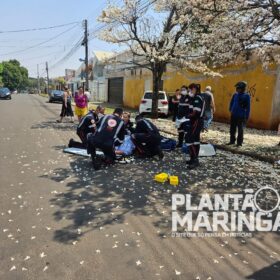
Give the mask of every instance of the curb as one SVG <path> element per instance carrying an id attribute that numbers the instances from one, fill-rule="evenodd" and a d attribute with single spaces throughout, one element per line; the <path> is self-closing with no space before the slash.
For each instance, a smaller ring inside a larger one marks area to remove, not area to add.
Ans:
<path id="1" fill-rule="evenodd" d="M 276 161 L 277 160 L 270 156 L 264 156 L 247 151 L 243 151 L 235 149 L 225 145 L 215 144 L 213 144 L 216 148 L 222 150 L 230 152 L 234 154 L 238 154 L 246 156 L 248 156 L 257 160 L 265 162 L 272 164 L 275 164 Z M 176 136 L 177 138 L 177 134 L 163 129 L 159 129 L 160 131 L 170 135 Z"/>

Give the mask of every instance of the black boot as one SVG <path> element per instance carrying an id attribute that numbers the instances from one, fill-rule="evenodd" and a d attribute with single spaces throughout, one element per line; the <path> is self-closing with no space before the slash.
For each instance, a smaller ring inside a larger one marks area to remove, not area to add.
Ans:
<path id="1" fill-rule="evenodd" d="M 161 148 L 160 147 L 158 152 L 159 160 L 162 160 L 164 157 L 164 155 Z"/>
<path id="2" fill-rule="evenodd" d="M 184 136 L 184 132 L 179 132 L 178 138 L 178 142 L 176 146 L 176 148 L 181 148 L 183 145 Z"/>
<path id="3" fill-rule="evenodd" d="M 197 158 L 193 159 L 193 161 L 189 164 L 188 168 L 190 169 L 194 169 L 198 167 L 199 166 L 199 162 L 198 158 Z"/>
<path id="4" fill-rule="evenodd" d="M 73 140 L 72 137 L 69 141 L 68 146 L 69 148 L 73 147 L 74 138 Z"/>

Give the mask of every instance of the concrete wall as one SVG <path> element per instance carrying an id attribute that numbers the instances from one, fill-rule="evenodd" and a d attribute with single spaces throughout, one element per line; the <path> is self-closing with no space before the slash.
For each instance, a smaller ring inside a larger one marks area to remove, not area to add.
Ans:
<path id="1" fill-rule="evenodd" d="M 238 81 L 243 80 L 248 81 L 248 89 L 251 96 L 251 113 L 248 125 L 252 127 L 266 129 L 276 129 L 278 125 L 280 114 L 279 106 L 280 102 L 280 78 L 279 73 L 280 69 L 274 66 L 265 71 L 259 64 L 251 64 L 249 65 L 232 66 L 220 69 L 220 71 L 223 75 L 223 78 L 219 78 L 205 77 L 204 75 L 190 72 L 181 72 L 170 69 L 163 76 L 164 84 L 163 89 L 168 93 L 172 94 L 175 90 L 183 85 L 187 85 L 193 82 L 200 83 L 203 91 L 208 84 L 212 87 L 216 105 L 215 120 L 229 122 L 230 115 L 228 108 L 231 97 L 235 90 L 234 86 Z M 126 75 L 124 89 L 124 105 L 133 108 L 138 108 L 142 96 L 147 86 L 147 81 L 151 80 L 151 73 L 146 71 L 141 75 L 132 76 Z"/>

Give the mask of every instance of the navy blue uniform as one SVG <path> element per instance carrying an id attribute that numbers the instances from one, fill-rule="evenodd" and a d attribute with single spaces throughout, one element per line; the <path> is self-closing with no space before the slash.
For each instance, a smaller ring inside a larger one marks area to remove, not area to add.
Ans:
<path id="1" fill-rule="evenodd" d="M 91 110 L 82 118 L 77 128 L 77 134 L 81 140 L 83 142 L 82 143 L 75 141 L 72 138 L 69 143 L 69 147 L 72 147 L 86 149 L 87 147 L 87 134 L 95 132 L 96 124 L 98 121 L 98 117 L 95 111 Z"/>
<path id="2" fill-rule="evenodd" d="M 188 118 L 188 116 L 192 111 L 192 103 L 193 97 L 191 97 L 188 95 L 182 95 L 179 101 L 178 108 L 177 119 Z M 188 131 L 188 124 L 185 122 L 181 124 L 178 129 L 178 146 L 182 146 L 184 138 L 185 133 L 189 132 Z"/>
<path id="3" fill-rule="evenodd" d="M 127 135 L 132 135 L 130 134 L 134 133 L 135 130 L 133 126 L 134 125 L 132 121 L 131 123 L 130 119 L 128 122 L 124 123 L 126 134 Z"/>
<path id="4" fill-rule="evenodd" d="M 198 161 L 198 157 L 200 148 L 200 134 L 203 127 L 203 118 L 205 107 L 205 102 L 201 94 L 196 94 L 193 99 L 192 102 L 192 112 L 187 116 L 190 120 L 190 127 L 188 133 L 187 133 L 185 138 L 187 146 L 189 146 L 189 150 L 191 159 L 191 161 L 195 161 L 194 160 Z"/>
<path id="5" fill-rule="evenodd" d="M 101 118 L 97 124 L 96 132 L 93 134 L 88 134 L 89 151 L 94 161 L 96 154 L 96 148 L 98 148 L 104 153 L 106 161 L 111 164 L 115 158 L 115 146 L 118 146 L 122 144 L 125 136 L 125 129 L 123 120 L 119 116 L 115 115 L 106 115 Z"/>
<path id="6" fill-rule="evenodd" d="M 160 148 L 161 138 L 158 128 L 151 122 L 150 121 L 145 119 L 140 119 L 142 120 L 138 121 L 136 125 L 135 132 L 133 135 L 136 143 L 136 147 L 142 151 L 145 155 L 150 156 L 158 155 L 162 153 Z"/>

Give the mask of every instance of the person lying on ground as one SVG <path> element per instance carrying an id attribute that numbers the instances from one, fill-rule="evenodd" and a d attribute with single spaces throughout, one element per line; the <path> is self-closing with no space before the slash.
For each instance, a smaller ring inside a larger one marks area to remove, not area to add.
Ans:
<path id="1" fill-rule="evenodd" d="M 116 146 L 115 152 L 117 156 L 131 156 L 133 154 L 135 147 L 135 146 L 130 135 L 125 135 L 125 137 L 124 141 L 120 146 Z"/>
<path id="2" fill-rule="evenodd" d="M 139 155 L 142 156 L 152 157 L 156 155 L 158 155 L 160 160 L 164 157 L 163 153 L 160 147 L 161 139 L 161 137 L 158 128 L 152 123 L 148 120 L 143 118 L 144 117 L 140 114 L 141 115 L 136 116 L 135 121 L 136 119 L 136 127 L 135 132 L 136 133 L 132 134 L 132 139 L 133 139 L 136 146 L 136 149 Z"/>
<path id="3" fill-rule="evenodd" d="M 120 108 L 116 108 L 112 115 L 106 115 L 100 119 L 97 124 L 96 131 L 97 132 L 88 134 L 88 152 L 91 156 L 93 165 L 96 170 L 100 169 L 102 163 L 100 157 L 96 157 L 96 148 L 99 148 L 103 152 L 105 157 L 104 162 L 107 165 L 113 164 L 116 156 L 115 153 L 115 147 L 120 145 L 123 143 L 125 136 L 125 129 L 123 120 L 121 118 L 124 110 Z"/>
<path id="4" fill-rule="evenodd" d="M 69 148 L 73 147 L 77 148 L 86 149 L 87 147 L 87 134 L 90 133 L 94 133 L 96 129 L 96 125 L 99 119 L 98 118 L 96 111 L 92 110 L 94 109 L 92 107 L 89 112 L 82 118 L 77 128 L 77 134 L 81 140 L 83 142 L 78 142 L 73 140 L 75 139 L 70 139 L 68 146 Z"/>

